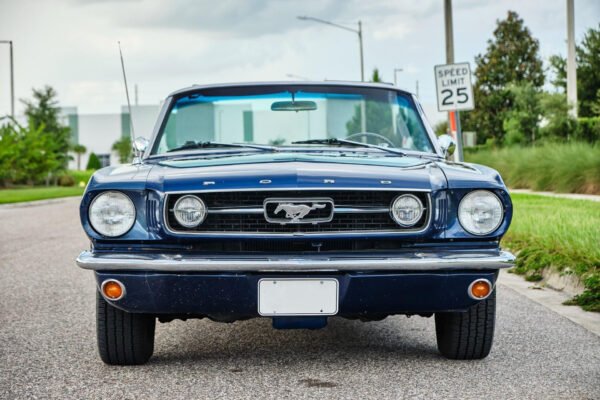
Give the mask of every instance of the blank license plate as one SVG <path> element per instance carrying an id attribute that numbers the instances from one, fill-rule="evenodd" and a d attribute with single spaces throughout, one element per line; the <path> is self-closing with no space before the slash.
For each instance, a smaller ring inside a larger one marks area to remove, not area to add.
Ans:
<path id="1" fill-rule="evenodd" d="M 261 279 L 258 284 L 258 311 L 261 316 L 304 316 L 327 315 L 335 315 L 338 311 L 338 282 L 336 279 L 329 278 L 325 279 Z"/>

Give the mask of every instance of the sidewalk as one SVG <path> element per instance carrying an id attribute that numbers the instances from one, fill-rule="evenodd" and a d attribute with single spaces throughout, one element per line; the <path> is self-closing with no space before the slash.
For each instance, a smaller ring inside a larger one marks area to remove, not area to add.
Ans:
<path id="1" fill-rule="evenodd" d="M 543 191 L 539 192 L 528 189 L 509 189 L 509 193 L 515 193 L 530 194 L 546 196 L 551 197 L 563 198 L 579 200 L 588 200 L 593 201 L 600 202 L 600 195 L 577 194 L 569 193 L 563 193 L 547 192 Z"/>

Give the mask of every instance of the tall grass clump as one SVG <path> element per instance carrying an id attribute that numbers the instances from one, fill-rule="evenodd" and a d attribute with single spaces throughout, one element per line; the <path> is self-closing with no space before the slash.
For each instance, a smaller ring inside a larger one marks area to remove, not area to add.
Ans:
<path id="1" fill-rule="evenodd" d="M 515 146 L 466 152 L 465 157 L 468 162 L 486 165 L 499 171 L 507 185 L 512 188 L 527 188 L 540 191 L 551 191 L 569 193 L 600 194 L 600 143 L 591 144 L 579 142 L 571 143 L 551 143 L 530 147 L 521 147 Z"/>

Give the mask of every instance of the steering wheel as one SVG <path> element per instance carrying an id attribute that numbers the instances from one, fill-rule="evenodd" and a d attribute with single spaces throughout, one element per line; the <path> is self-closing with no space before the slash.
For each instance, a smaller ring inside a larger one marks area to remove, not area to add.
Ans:
<path id="1" fill-rule="evenodd" d="M 374 137 L 383 141 L 390 145 L 392 148 L 396 147 L 394 143 L 391 140 L 384 136 L 376 133 L 370 132 L 360 132 L 347 136 L 346 139 L 351 140 L 354 138 L 365 137 Z"/>

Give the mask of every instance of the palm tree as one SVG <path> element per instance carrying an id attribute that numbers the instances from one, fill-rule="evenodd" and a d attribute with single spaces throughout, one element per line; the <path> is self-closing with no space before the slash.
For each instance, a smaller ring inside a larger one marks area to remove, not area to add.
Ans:
<path id="1" fill-rule="evenodd" d="M 77 156 L 77 170 L 81 170 L 80 163 L 81 159 L 81 155 L 86 153 L 87 150 L 85 146 L 80 144 L 76 144 L 72 146 L 72 150 Z"/>

